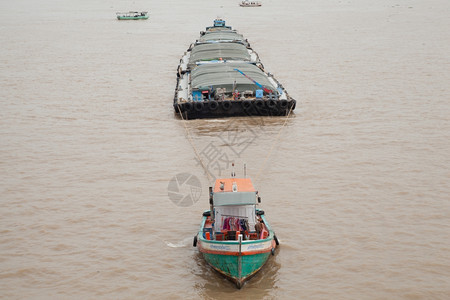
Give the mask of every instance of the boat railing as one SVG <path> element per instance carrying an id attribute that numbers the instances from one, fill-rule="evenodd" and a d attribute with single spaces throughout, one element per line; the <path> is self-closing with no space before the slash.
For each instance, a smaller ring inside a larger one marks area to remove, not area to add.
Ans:
<path id="1" fill-rule="evenodd" d="M 243 237 L 243 241 L 253 241 L 262 240 L 266 239 L 270 237 L 270 227 L 266 224 L 264 216 L 258 216 L 255 223 L 254 227 L 249 227 L 251 226 L 245 227 L 237 226 L 229 229 L 225 228 L 216 228 L 210 216 L 205 216 L 202 222 L 201 227 L 200 234 L 205 240 L 218 241 L 237 241 L 239 235 L 241 234 Z M 233 221 L 238 220 L 248 219 L 248 216 L 227 215 L 223 214 L 222 217 L 233 218 Z"/>

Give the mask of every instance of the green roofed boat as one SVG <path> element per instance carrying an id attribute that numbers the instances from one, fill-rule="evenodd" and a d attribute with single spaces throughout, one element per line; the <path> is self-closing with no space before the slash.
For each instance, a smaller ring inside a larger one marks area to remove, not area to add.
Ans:
<path id="1" fill-rule="evenodd" d="M 200 32 L 200 38 L 191 45 L 180 60 L 177 72 L 177 82 L 173 104 L 175 112 L 180 114 L 185 119 L 250 115 L 271 115 L 276 116 L 287 115 L 296 107 L 296 100 L 292 99 L 283 86 L 275 79 L 273 75 L 265 71 L 257 53 L 251 48 L 248 42 L 244 37 L 231 27 L 225 25 L 225 21 L 221 19 L 216 19 L 213 26 L 207 27 L 205 31 Z"/>
<path id="2" fill-rule="evenodd" d="M 131 11 L 129 12 L 118 12 L 116 13 L 118 21 L 119 20 L 136 20 L 147 19 L 149 18 L 148 14 L 149 13 L 145 11 L 141 12 L 137 12 Z"/>
<path id="3" fill-rule="evenodd" d="M 231 178 L 217 179 L 214 188 L 210 187 L 210 210 L 204 212 L 199 232 L 194 238 L 193 246 L 197 247 L 208 264 L 214 269 L 236 284 L 237 288 L 241 289 L 245 282 L 258 272 L 265 264 L 271 255 L 275 255 L 275 250 L 278 245 L 278 240 L 265 217 L 264 211 L 255 207 L 261 201 L 249 178 Z"/>

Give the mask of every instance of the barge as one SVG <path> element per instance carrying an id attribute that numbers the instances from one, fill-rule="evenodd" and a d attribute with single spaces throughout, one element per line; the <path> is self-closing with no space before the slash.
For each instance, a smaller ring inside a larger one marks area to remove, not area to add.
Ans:
<path id="1" fill-rule="evenodd" d="M 185 119 L 255 115 L 264 116 L 280 116 L 287 115 L 296 107 L 296 100 L 292 99 L 283 86 L 277 81 L 273 75 L 265 71 L 257 53 L 252 49 L 248 41 L 240 34 L 230 26 L 226 26 L 225 21 L 221 19 L 215 19 L 213 26 L 206 27 L 205 31 L 200 32 L 200 38 L 188 48 L 180 60 L 177 72 L 177 81 L 173 105 L 175 113 L 179 114 Z"/>

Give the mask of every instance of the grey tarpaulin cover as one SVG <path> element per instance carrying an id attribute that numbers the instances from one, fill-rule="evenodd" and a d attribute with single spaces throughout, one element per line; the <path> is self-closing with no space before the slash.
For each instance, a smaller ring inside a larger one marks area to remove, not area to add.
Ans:
<path id="1" fill-rule="evenodd" d="M 247 49 L 243 44 L 237 43 L 210 43 L 206 44 L 198 44 L 192 48 L 189 63 L 192 67 L 196 62 L 203 61 L 218 60 L 220 57 L 224 60 L 229 60 L 250 61 L 250 55 Z"/>
<path id="2" fill-rule="evenodd" d="M 230 30 L 220 30 L 222 31 L 207 32 L 202 36 L 200 37 L 199 41 L 202 42 L 215 40 L 213 41 L 222 41 L 226 40 L 231 41 L 244 41 L 244 39 L 243 35 L 239 34 L 234 31 Z"/>
<path id="3" fill-rule="evenodd" d="M 240 91 L 252 90 L 253 91 L 260 88 L 247 78 L 235 70 L 233 69 L 238 69 L 257 82 L 264 87 L 273 90 L 276 94 L 276 87 L 270 83 L 266 74 L 255 65 L 248 63 L 217 63 L 211 64 L 200 65 L 191 71 L 191 85 L 192 89 L 200 89 L 213 87 L 214 89 L 219 87 L 228 89 L 226 91 L 232 91 L 234 83 L 236 88 Z"/>

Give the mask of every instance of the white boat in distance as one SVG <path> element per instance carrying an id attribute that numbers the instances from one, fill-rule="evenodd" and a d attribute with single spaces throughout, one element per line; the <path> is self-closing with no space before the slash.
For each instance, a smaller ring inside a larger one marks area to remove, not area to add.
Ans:
<path id="1" fill-rule="evenodd" d="M 254 1 L 244 0 L 239 3 L 239 5 L 242 7 L 259 7 L 263 4 L 259 1 Z"/>

